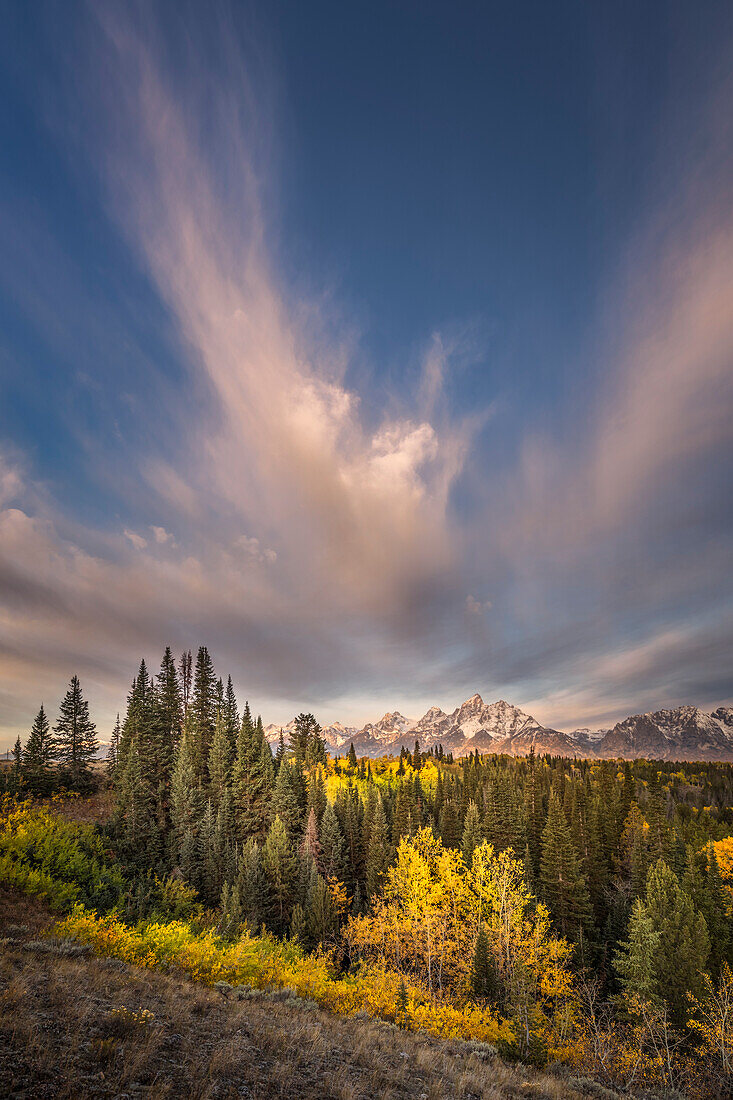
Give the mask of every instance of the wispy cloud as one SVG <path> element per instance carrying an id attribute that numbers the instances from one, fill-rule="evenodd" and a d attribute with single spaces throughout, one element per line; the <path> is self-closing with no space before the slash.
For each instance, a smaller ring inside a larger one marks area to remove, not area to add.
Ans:
<path id="1" fill-rule="evenodd" d="M 110 322 L 139 383 L 124 399 L 135 433 L 117 430 L 114 457 L 92 437 L 79 443 L 115 503 L 98 523 L 62 501 L 17 461 L 0 460 L 0 711 L 7 734 L 28 722 L 41 697 L 51 708 L 73 670 L 84 675 L 102 712 L 114 715 L 139 656 L 204 641 L 260 707 L 296 708 L 342 698 L 352 720 L 349 697 L 400 705 L 403 697 L 450 700 L 465 687 L 511 695 L 544 721 L 562 725 L 604 723 L 633 709 L 688 699 L 709 704 L 729 695 L 731 518 L 724 487 L 733 467 L 733 220 L 727 199 L 732 178 L 725 117 L 715 109 L 695 160 L 671 199 L 629 246 L 628 260 L 606 297 L 603 382 L 573 421 L 568 413 L 549 426 L 506 406 L 501 415 L 514 418 L 519 460 L 489 467 L 478 435 L 490 409 L 460 419 L 450 414 L 445 382 L 464 349 L 460 339 L 428 329 L 421 374 L 410 399 L 386 396 L 381 416 L 366 412 L 350 369 L 354 332 L 335 325 L 327 298 L 303 301 L 278 268 L 277 149 L 265 59 L 246 45 L 222 5 L 203 29 L 187 7 L 164 35 L 146 6 L 99 5 L 92 16 L 94 71 L 80 74 L 79 135 L 55 120 L 58 144 L 72 143 L 74 160 L 96 172 L 107 210 L 162 304 L 183 363 L 171 382 L 134 340 L 85 296 L 84 312 L 97 316 L 95 335 Z M 47 250 L 39 228 L 13 289 L 20 308 L 71 357 L 83 339 L 54 316 L 50 290 L 55 270 L 67 304 L 76 277 L 63 256 Z M 82 383 L 96 395 L 93 350 L 85 350 Z M 44 284 L 30 267 L 40 255 L 49 261 Z M 473 498 L 454 505 L 468 473 Z"/>
<path id="2" fill-rule="evenodd" d="M 222 37 L 216 87 L 194 63 L 185 70 L 185 90 L 170 76 L 155 26 L 140 27 L 116 7 L 102 11 L 96 55 L 105 72 L 106 115 L 94 118 L 95 147 L 84 152 L 104 168 L 101 181 L 111 211 L 167 304 L 187 351 L 188 375 L 182 396 L 156 409 L 165 439 L 178 438 L 174 448 L 156 446 L 157 432 L 140 452 L 126 455 L 138 468 L 141 516 L 155 514 L 155 522 L 130 522 L 118 537 L 75 522 L 49 501 L 3 511 L 2 567 L 18 608 L 3 624 L 7 647 L 15 655 L 14 682 L 20 695 L 38 689 L 38 653 L 55 651 L 54 667 L 88 666 L 86 651 L 94 651 L 101 679 L 119 680 L 119 665 L 151 645 L 204 638 L 266 695 L 296 695 L 309 681 L 315 690 L 388 676 L 396 652 L 419 651 L 431 633 L 444 631 L 445 608 L 452 606 L 456 630 L 461 620 L 460 560 L 449 523 L 449 500 L 480 418 L 458 423 L 437 410 L 448 352 L 434 336 L 414 403 L 367 425 L 356 392 L 346 384 L 343 340 L 314 302 L 294 301 L 271 261 L 265 205 L 269 165 L 257 162 L 251 147 L 264 143 L 242 55 L 233 38 Z M 11 492 L 15 475 L 8 469 L 2 477 Z M 18 662 L 26 671 L 19 687 Z"/>

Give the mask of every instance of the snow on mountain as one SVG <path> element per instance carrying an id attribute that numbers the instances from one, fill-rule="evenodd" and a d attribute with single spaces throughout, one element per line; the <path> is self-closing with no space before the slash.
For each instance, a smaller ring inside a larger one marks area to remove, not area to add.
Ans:
<path id="1" fill-rule="evenodd" d="M 399 711 L 388 712 L 382 718 L 359 729 L 335 722 L 323 728 L 323 735 L 329 751 L 345 755 L 352 741 L 358 755 L 375 757 L 387 754 L 398 754 L 403 746 L 411 748 L 416 739 L 424 751 L 438 745 L 458 758 L 471 752 L 526 755 L 534 748 L 535 752 L 570 756 L 674 759 L 733 760 L 733 707 L 720 707 L 711 715 L 693 706 L 685 706 L 628 717 L 611 729 L 595 730 L 584 728 L 567 733 L 543 726 L 532 716 L 503 700 L 487 704 L 477 692 L 449 714 L 434 705 L 417 721 L 406 717 Z M 278 741 L 281 729 L 287 744 L 294 725 L 292 721 L 284 726 L 269 725 L 264 730 L 272 745 Z"/>
<path id="2" fill-rule="evenodd" d="M 631 716 L 614 726 L 597 746 L 598 755 L 631 757 L 642 756 L 665 760 L 687 759 L 716 760 L 733 758 L 733 708 L 722 707 L 713 714 L 709 714 L 694 706 L 686 705 L 675 708 Z"/>

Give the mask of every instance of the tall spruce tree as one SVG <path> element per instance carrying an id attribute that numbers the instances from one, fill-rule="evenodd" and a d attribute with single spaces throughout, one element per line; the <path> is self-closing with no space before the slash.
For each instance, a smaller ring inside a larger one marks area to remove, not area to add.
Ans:
<path id="1" fill-rule="evenodd" d="M 345 861 L 343 836 L 332 802 L 327 802 L 321 822 L 320 839 L 322 858 L 323 871 L 326 878 L 334 878 L 342 882 L 345 877 Z"/>
<path id="2" fill-rule="evenodd" d="M 210 783 L 209 789 L 214 813 L 218 812 L 219 805 L 230 782 L 232 761 L 230 736 L 227 724 L 226 715 L 223 708 L 218 711 L 210 754 L 208 767 Z"/>
<path id="3" fill-rule="evenodd" d="M 577 941 L 590 924 L 590 901 L 578 854 L 573 844 L 570 829 L 558 798 L 553 792 L 550 797 L 547 822 L 543 832 L 541 862 L 541 883 L 543 898 L 547 903 L 558 930 L 565 936 Z"/>
<path id="4" fill-rule="evenodd" d="M 708 933 L 704 918 L 696 909 L 690 897 L 683 891 L 675 874 L 663 860 L 659 860 L 649 872 L 645 899 L 634 902 L 627 943 L 622 944 L 616 960 L 616 968 L 627 991 L 646 997 L 655 997 L 667 1004 L 673 1024 L 684 1029 L 689 1017 L 689 993 L 699 997 L 703 996 L 704 972 L 710 948 Z"/>
<path id="5" fill-rule="evenodd" d="M 264 841 L 271 816 L 272 782 L 272 756 L 259 727 L 252 722 L 249 704 L 245 703 L 237 746 L 237 752 L 232 773 L 232 792 L 237 833 L 241 842 L 253 837 L 260 842 Z"/>
<path id="6" fill-rule="evenodd" d="M 54 745 L 54 754 L 61 767 L 68 772 L 73 783 L 77 786 L 88 781 L 90 764 L 95 757 L 98 747 L 95 723 L 90 719 L 88 704 L 84 698 L 78 676 L 74 675 L 64 698 L 61 703 L 58 721 L 54 727 L 55 738 Z"/>
<path id="7" fill-rule="evenodd" d="M 263 850 L 262 861 L 264 871 L 268 881 L 273 900 L 273 919 L 275 930 L 281 933 L 285 931 L 289 924 L 294 891 L 297 875 L 297 861 L 292 850 L 286 826 L 280 817 L 276 815 L 270 827 Z"/>
<path id="8" fill-rule="evenodd" d="M 22 754 L 22 761 L 24 776 L 26 784 L 34 793 L 45 794 L 50 791 L 53 780 L 51 769 L 53 761 L 54 745 L 49 722 L 42 704 L 33 724 Z"/>
<path id="9" fill-rule="evenodd" d="M 380 894 L 385 875 L 391 861 L 392 852 L 389 840 L 389 833 L 388 824 L 381 797 L 377 793 L 377 798 L 374 809 L 369 836 L 366 863 L 366 891 L 370 900 L 375 900 Z"/>
<path id="10" fill-rule="evenodd" d="M 217 680 L 212 660 L 206 646 L 201 646 L 198 650 L 195 665 L 190 706 L 201 746 L 202 764 L 206 766 L 214 734 L 217 710 Z"/>
<path id="11" fill-rule="evenodd" d="M 119 712 L 116 719 L 112 732 L 109 745 L 106 762 L 108 776 L 114 781 L 115 774 L 119 758 L 119 751 L 122 731 Z"/>
<path id="12" fill-rule="evenodd" d="M 482 842 L 483 838 L 479 811 L 475 801 L 470 801 L 465 820 L 462 839 L 462 848 L 463 856 L 467 866 L 470 867 L 472 863 L 473 853 L 476 847 Z"/>

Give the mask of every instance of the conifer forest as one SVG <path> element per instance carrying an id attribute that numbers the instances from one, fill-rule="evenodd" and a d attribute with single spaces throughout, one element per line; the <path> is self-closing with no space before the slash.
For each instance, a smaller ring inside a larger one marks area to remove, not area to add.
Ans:
<path id="1" fill-rule="evenodd" d="M 328 754 L 315 715 L 299 713 L 290 739 L 270 748 L 260 715 L 218 673 L 205 646 L 177 661 L 167 648 L 157 674 L 141 663 L 111 736 L 107 761 L 96 763 L 97 735 L 79 679 L 73 676 L 54 723 L 42 706 L 3 780 L 0 883 L 42 898 L 59 912 L 61 933 L 99 953 L 154 968 L 177 965 L 202 982 L 243 997 L 248 989 L 286 986 L 335 1013 L 385 1019 L 401 1029 L 467 1041 L 507 1061 L 545 1069 L 625 1094 L 729 1097 L 733 1078 L 733 764 L 683 763 L 469 755 L 456 761 L 439 746 L 424 753 L 418 742 L 377 760 Z M 96 825 L 73 825 L 55 808 L 103 791 L 108 793 L 109 813 Z"/>

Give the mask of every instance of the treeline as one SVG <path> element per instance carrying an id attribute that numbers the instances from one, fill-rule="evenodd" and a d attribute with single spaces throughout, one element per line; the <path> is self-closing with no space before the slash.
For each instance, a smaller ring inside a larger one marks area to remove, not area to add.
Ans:
<path id="1" fill-rule="evenodd" d="M 710 1089 L 733 1083 L 733 928 L 731 920 L 733 869 L 733 768 L 730 764 L 590 761 L 549 756 L 520 758 L 472 755 L 455 762 L 439 750 L 403 749 L 398 759 L 358 760 L 352 745 L 346 757 L 329 757 L 315 716 L 300 713 L 288 746 L 281 740 L 274 755 L 247 702 L 240 711 L 231 680 L 218 679 L 206 647 L 175 662 L 168 648 L 155 677 L 142 662 L 113 735 L 107 768 L 116 803 L 107 836 L 122 866 L 139 883 L 134 912 L 144 916 L 146 892 L 162 881 L 192 886 L 222 933 L 234 935 L 243 927 L 295 940 L 306 950 L 325 949 L 342 974 L 360 963 L 398 973 L 454 1005 L 487 1004 L 509 1022 L 516 1056 L 591 1065 L 609 1081 L 639 1083 L 643 1070 L 671 1088 L 680 1075 L 703 1075 Z M 75 678 L 61 712 L 80 713 L 80 689 Z M 68 716 L 55 725 L 56 736 L 68 737 Z M 32 734 L 18 764 L 23 768 Z"/>
<path id="2" fill-rule="evenodd" d="M 13 750 L 13 766 L 0 775 L 0 793 L 18 794 L 26 793 L 45 797 L 60 789 L 88 792 L 96 783 L 90 767 L 99 750 L 96 725 L 90 718 L 88 704 L 83 695 L 79 678 L 75 675 L 71 680 L 67 691 L 60 704 L 57 721 L 52 725 L 42 703 L 24 745 L 18 735 Z"/>

